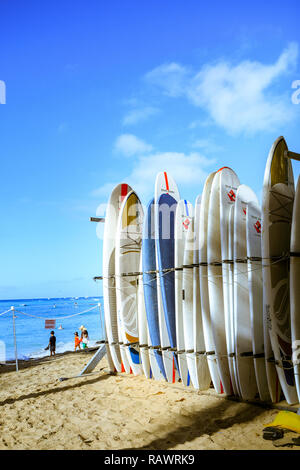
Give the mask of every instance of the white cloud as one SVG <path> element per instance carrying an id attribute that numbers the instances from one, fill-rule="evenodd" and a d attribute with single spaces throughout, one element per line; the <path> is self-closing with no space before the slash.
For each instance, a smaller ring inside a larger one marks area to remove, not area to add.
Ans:
<path id="1" fill-rule="evenodd" d="M 230 133 L 238 133 L 242 132 L 249 133 L 274 129 L 274 127 L 281 126 L 293 118 L 295 110 L 290 104 L 289 89 L 280 94 L 273 89 L 279 78 L 296 66 L 298 55 L 298 47 L 297 43 L 291 43 L 281 54 L 274 64 L 265 64 L 255 61 L 243 61 L 236 65 L 222 60 L 213 64 L 205 64 L 198 73 L 192 74 L 187 68 L 175 63 L 163 65 L 146 74 L 146 79 L 161 89 L 163 93 L 173 97 L 184 95 L 192 104 L 205 110 L 214 123 L 222 127 Z"/>
<path id="2" fill-rule="evenodd" d="M 137 160 L 136 164 L 131 173 L 127 178 L 129 183 L 134 189 L 146 199 L 154 192 L 154 184 L 157 173 L 163 171 L 169 172 L 173 177 L 179 186 L 200 186 L 204 181 L 207 175 L 207 167 L 213 164 L 214 160 L 208 159 L 197 152 L 193 152 L 188 154 L 177 152 L 158 152 L 146 156 L 142 156 Z"/>
<path id="3" fill-rule="evenodd" d="M 142 122 L 146 120 L 150 117 L 158 113 L 159 109 L 154 107 L 148 106 L 149 107 L 138 108 L 130 110 L 124 117 L 122 122 L 125 126 L 137 124 L 137 123 Z"/>
<path id="4" fill-rule="evenodd" d="M 114 183 L 110 182 L 107 182 L 102 186 L 96 189 L 91 192 L 91 196 L 100 197 L 100 198 L 104 197 L 104 199 L 108 198 L 108 195 L 112 192 L 114 185 L 115 187 Z"/>
<path id="5" fill-rule="evenodd" d="M 220 62 L 214 65 L 205 66 L 192 80 L 188 92 L 189 99 L 197 106 L 205 108 L 216 123 L 231 133 L 244 132 L 253 132 L 270 129 L 291 119 L 292 115 L 292 109 L 287 99 L 283 96 L 267 94 L 266 91 L 271 84 L 291 66 L 296 64 L 298 49 L 296 45 L 292 44 L 284 51 L 274 65 L 266 65 L 256 62 L 244 61 L 234 67 L 225 62 Z"/>
<path id="6" fill-rule="evenodd" d="M 174 178 L 180 187 L 194 187 L 199 188 L 204 181 L 208 173 L 207 168 L 214 164 L 215 160 L 209 159 L 197 152 L 192 152 L 188 154 L 180 152 L 147 152 L 136 155 L 132 169 L 122 180 L 132 186 L 137 192 L 143 203 L 147 203 L 154 190 L 155 179 L 158 172 L 165 171 L 169 172 Z M 92 192 L 91 195 L 100 198 L 105 201 L 107 200 L 111 191 L 118 181 L 107 183 Z M 143 142 L 147 149 L 152 148 L 152 146 Z"/>
<path id="7" fill-rule="evenodd" d="M 152 146 L 143 141 L 132 134 L 122 134 L 117 138 L 114 146 L 114 150 L 119 153 L 126 156 L 131 156 L 144 153 L 148 153 L 152 150 Z"/>
<path id="8" fill-rule="evenodd" d="M 184 90 L 186 85 L 186 81 L 189 73 L 187 68 L 176 63 L 170 63 L 161 65 L 149 72 L 145 76 L 145 80 L 151 84 L 159 87 L 163 90 L 166 95 L 173 97 L 177 97 L 184 94 Z"/>

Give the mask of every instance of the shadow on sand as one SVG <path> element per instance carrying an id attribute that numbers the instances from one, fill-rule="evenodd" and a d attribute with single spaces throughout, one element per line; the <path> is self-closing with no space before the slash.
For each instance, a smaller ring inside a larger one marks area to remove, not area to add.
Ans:
<path id="1" fill-rule="evenodd" d="M 266 411 L 265 409 L 251 404 L 244 403 L 242 410 L 239 403 L 225 399 L 218 404 L 212 407 L 211 406 L 196 413 L 190 414 L 187 418 L 188 424 L 184 426 L 180 425 L 176 425 L 176 421 L 170 421 L 170 431 L 167 431 L 163 437 L 156 438 L 152 440 L 146 445 L 139 447 L 134 447 L 130 449 L 121 449 L 125 450 L 167 450 L 181 444 L 191 441 L 204 435 L 210 436 L 219 431 L 227 429 L 236 424 L 248 423 Z M 221 417 L 232 407 L 232 415 L 228 417 Z M 219 415 L 219 418 L 212 418 Z M 146 434 L 149 438 L 149 433 Z"/>
<path id="2" fill-rule="evenodd" d="M 9 404 L 13 404 L 20 401 L 33 398 L 38 398 L 38 397 L 50 395 L 69 390 L 73 390 L 84 386 L 100 382 L 109 378 L 111 374 L 106 374 L 92 379 L 86 380 L 86 377 L 79 378 L 80 382 L 70 385 L 56 387 L 46 390 L 38 392 L 33 392 L 26 395 L 20 395 L 19 397 L 6 399 L 0 402 L 0 407 Z"/>

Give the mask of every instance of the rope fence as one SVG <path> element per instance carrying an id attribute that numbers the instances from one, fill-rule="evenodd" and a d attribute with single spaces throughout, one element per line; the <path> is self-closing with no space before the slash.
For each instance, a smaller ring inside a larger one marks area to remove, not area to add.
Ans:
<path id="1" fill-rule="evenodd" d="M 89 312 L 99 307 L 99 305 L 98 305 L 91 308 L 78 313 L 66 316 L 57 317 L 55 318 L 51 316 L 51 319 L 54 320 L 58 320 L 70 318 Z M 43 317 L 31 314 L 26 313 L 22 311 L 14 309 L 16 310 L 14 311 L 23 315 L 39 319 L 45 320 L 45 317 Z"/>
<path id="2" fill-rule="evenodd" d="M 7 310 L 1 313 L 0 316 L 1 317 L 9 313 L 12 313 L 13 325 L 14 346 L 15 352 L 15 357 L 16 371 L 19 370 L 18 366 L 18 362 L 17 343 L 15 321 L 16 317 L 16 313 L 29 317 L 44 320 L 48 320 L 46 316 L 43 317 L 38 315 L 30 314 L 17 309 L 13 306 Z M 90 308 L 74 314 L 70 315 L 66 315 L 58 317 L 51 317 L 51 320 L 58 320 L 67 319 L 81 315 L 92 311 L 99 308 L 100 312 L 100 317 L 102 332 L 103 330 L 102 314 L 101 307 L 101 303 L 98 304 Z"/>

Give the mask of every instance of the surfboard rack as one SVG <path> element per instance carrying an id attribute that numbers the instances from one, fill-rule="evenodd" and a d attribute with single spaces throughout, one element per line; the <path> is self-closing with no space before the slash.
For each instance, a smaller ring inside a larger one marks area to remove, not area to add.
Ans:
<path id="1" fill-rule="evenodd" d="M 285 151 L 284 154 L 285 157 L 291 159 L 295 160 L 300 161 L 300 154 L 293 152 L 289 151 Z"/>
<path id="2" fill-rule="evenodd" d="M 98 218 L 100 217 L 90 217 L 90 222 L 104 223 L 105 222 L 105 218 L 104 217 Z"/>
<path id="3" fill-rule="evenodd" d="M 60 377 L 59 379 L 60 381 L 64 381 L 73 378 L 79 378 L 85 376 L 91 375 L 92 372 L 107 352 L 105 343 L 103 343 L 97 350 L 86 366 L 84 367 L 78 375 L 70 377 Z"/>

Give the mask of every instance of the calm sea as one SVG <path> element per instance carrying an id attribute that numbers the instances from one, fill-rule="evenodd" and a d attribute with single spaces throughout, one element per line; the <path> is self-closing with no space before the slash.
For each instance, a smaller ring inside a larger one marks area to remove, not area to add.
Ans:
<path id="1" fill-rule="evenodd" d="M 18 359 L 27 359 L 41 357 L 49 355 L 49 351 L 44 351 L 49 341 L 50 329 L 45 329 L 45 319 L 56 319 L 56 325 L 54 329 L 56 338 L 56 352 L 62 352 L 69 351 L 74 349 L 74 332 L 77 330 L 80 336 L 79 326 L 83 325 L 87 328 L 90 340 L 89 346 L 95 346 L 97 341 L 104 339 L 104 321 L 103 302 L 101 297 L 97 298 L 93 297 L 87 298 L 78 297 L 80 298 L 64 298 L 4 300 L 0 301 L 0 314 L 14 306 L 16 311 L 15 316 L 15 321 L 17 344 Z M 13 360 L 15 356 L 12 311 L 0 317 L 0 361 L 8 360 Z M 80 313 L 90 309 L 87 313 Z M 97 305 L 101 303 L 101 308 Z M 67 316 L 71 316 L 68 318 L 63 318 Z"/>

